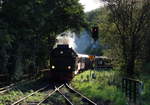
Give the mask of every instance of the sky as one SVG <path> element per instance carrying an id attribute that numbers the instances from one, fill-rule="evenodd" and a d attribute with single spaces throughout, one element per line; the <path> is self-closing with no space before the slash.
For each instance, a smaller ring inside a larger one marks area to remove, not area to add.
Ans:
<path id="1" fill-rule="evenodd" d="M 79 1 L 84 7 L 84 11 L 87 12 L 88 12 L 95 9 L 103 6 L 104 5 L 103 2 L 102 2 L 99 0 L 81 0 Z"/>

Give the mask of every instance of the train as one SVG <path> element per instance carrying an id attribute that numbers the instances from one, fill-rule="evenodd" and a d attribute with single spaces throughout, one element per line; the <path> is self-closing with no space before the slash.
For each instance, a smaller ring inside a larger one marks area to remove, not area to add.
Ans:
<path id="1" fill-rule="evenodd" d="M 69 48 L 69 45 L 57 45 L 57 47 L 53 49 L 50 53 L 50 74 L 51 80 L 64 81 L 70 81 L 73 77 L 75 71 L 77 67 L 76 64 L 77 66 L 77 55 L 75 51 L 71 48 Z"/>
<path id="2" fill-rule="evenodd" d="M 48 75 L 50 78 L 50 80 L 57 81 L 71 81 L 74 76 L 75 75 L 86 70 L 91 69 L 97 69 L 101 67 L 112 68 L 112 65 L 105 63 L 108 59 L 107 57 L 101 56 L 95 56 L 84 54 L 79 54 L 75 52 L 72 48 L 69 48 L 69 45 L 65 44 L 59 44 L 61 45 L 57 45 L 57 47 L 53 49 L 50 53 L 50 73 L 49 71 Z"/>

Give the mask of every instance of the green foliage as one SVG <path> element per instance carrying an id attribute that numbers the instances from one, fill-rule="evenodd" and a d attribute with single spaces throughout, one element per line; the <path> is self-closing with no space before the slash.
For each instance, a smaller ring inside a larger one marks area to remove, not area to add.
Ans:
<path id="1" fill-rule="evenodd" d="M 79 0 L 51 0 L 53 1 L 45 0 L 12 0 L 7 0 L 6 2 L 5 0 L 0 11 L 0 65 L 1 69 L 0 73 L 3 72 L 9 73 L 12 78 L 17 79 L 21 78 L 24 73 L 36 74 L 37 70 L 48 67 L 47 66 L 47 62 L 49 58 L 49 52 L 53 47 L 55 43 L 55 39 L 57 34 L 65 31 L 69 29 L 74 30 L 78 30 L 79 32 L 80 27 L 84 26 L 85 22 L 83 9 L 82 5 L 77 1 Z"/>
<path id="2" fill-rule="evenodd" d="M 125 97 L 118 87 L 119 86 L 121 82 L 121 78 L 117 77 L 121 74 L 115 70 L 112 71 L 95 71 L 97 72 L 91 71 L 86 71 L 76 76 L 75 77 L 72 82 L 71 84 L 78 90 L 80 90 L 80 92 L 84 94 L 90 98 L 94 100 L 95 100 L 95 102 L 99 103 L 100 100 L 101 101 L 103 102 L 101 104 L 109 100 L 114 105 L 127 105 L 127 101 Z M 144 89 L 141 95 L 138 99 L 138 103 L 141 103 L 143 105 L 149 105 L 150 93 L 150 79 L 149 75 L 142 74 L 140 78 L 140 79 L 144 84 Z M 96 74 L 96 79 L 92 78 L 91 76 L 92 74 Z M 97 101 L 98 99 L 99 101 Z"/>
<path id="3" fill-rule="evenodd" d="M 96 72 L 92 71 L 93 72 L 89 71 L 86 71 L 78 75 L 73 79 L 72 84 L 76 89 L 81 91 L 81 93 L 85 94 L 87 96 L 93 100 L 94 100 L 98 103 L 100 103 L 102 101 L 103 104 L 106 101 L 108 101 L 114 105 L 126 105 L 126 101 L 124 96 L 122 92 L 116 88 L 117 87 L 113 85 L 114 83 L 114 76 L 116 76 L 116 72 L 114 71 L 94 71 Z M 95 74 L 96 76 L 97 77 L 92 79 L 92 74 Z"/>
<path id="4" fill-rule="evenodd" d="M 37 92 L 36 94 L 28 98 L 27 98 L 26 102 L 34 102 L 32 101 L 37 102 L 38 102 L 42 100 L 42 98 L 43 100 L 45 96 L 46 98 L 46 94 L 41 92 Z M 32 91 L 31 90 L 31 92 L 32 92 Z"/>
<path id="5" fill-rule="evenodd" d="M 30 94 L 36 90 L 33 90 L 31 89 L 40 88 L 41 85 L 43 85 L 43 80 L 41 79 L 34 79 L 31 81 L 24 81 L 17 84 L 16 83 L 16 87 L 13 89 L 12 89 L 6 93 L 5 93 L 1 95 L 0 96 L 0 105 L 4 105 L 8 104 L 9 105 L 18 100 L 21 99 L 21 98 L 26 96 Z M 27 100 L 27 101 L 30 100 L 28 101 L 33 100 L 31 101 L 35 100 L 39 101 L 47 95 L 48 94 L 41 93 L 39 92 L 34 95 L 36 96 L 33 96 L 28 99 Z"/>
<path id="6" fill-rule="evenodd" d="M 89 23 L 89 24 L 91 28 L 93 24 L 96 24 L 99 28 L 99 41 L 102 46 L 103 50 L 104 50 L 108 50 L 114 45 L 114 41 L 117 41 L 112 37 L 111 37 L 114 32 L 115 34 L 116 29 L 114 25 L 110 20 L 109 22 L 110 15 L 109 17 L 110 11 L 108 10 L 104 7 L 105 8 L 100 8 L 96 10 L 90 12 L 86 14 L 87 16 L 87 20 Z M 104 51 L 103 51 L 104 55 L 106 55 L 112 58 L 115 57 L 111 54 L 105 54 Z"/>
<path id="7" fill-rule="evenodd" d="M 10 104 L 12 102 L 17 101 L 15 100 L 21 98 L 24 94 L 20 91 L 12 91 L 10 92 L 9 93 L 9 94 L 1 96 L 0 97 L 0 104 L 3 105 Z"/>
<path id="8" fill-rule="evenodd" d="M 105 21 L 108 17 L 108 12 L 106 8 L 99 8 L 90 12 L 86 13 L 86 18 L 90 25 L 91 26 L 94 24 L 98 24 L 98 25 L 104 22 L 105 22 Z"/>
<path id="9" fill-rule="evenodd" d="M 131 2 L 127 0 L 104 0 L 102 1 L 107 1 L 108 3 L 107 7 L 101 8 L 91 12 L 87 14 L 87 19 L 90 25 L 95 24 L 99 25 L 100 35 L 100 40 L 101 46 L 103 43 L 104 49 L 103 53 L 109 57 L 113 59 L 113 64 L 117 67 L 126 72 L 125 74 L 131 75 L 134 74 L 138 74 L 140 70 L 143 70 L 143 65 L 144 65 L 149 62 L 149 46 L 148 48 L 149 38 L 148 34 L 149 32 L 149 23 L 150 18 L 147 11 L 149 10 L 149 0 L 140 1 L 132 0 Z M 146 73 L 147 72 L 149 71 L 145 69 Z"/>
<path id="10" fill-rule="evenodd" d="M 118 54 L 116 53 L 121 59 L 120 58 L 120 63 L 121 61 L 123 65 L 124 63 L 123 69 L 125 69 L 128 76 L 135 76 L 132 74 L 137 74 L 138 63 L 136 62 L 141 62 L 141 57 L 139 60 L 139 56 L 144 52 L 143 47 L 143 43 L 147 42 L 146 41 L 145 39 L 149 37 L 147 35 L 149 24 L 149 17 L 148 12 L 145 12 L 148 10 L 149 6 L 148 6 L 150 2 L 146 0 L 144 1 L 137 2 L 136 0 L 131 1 L 133 2 L 129 2 L 126 0 L 117 0 L 120 2 L 116 2 L 116 5 L 113 5 L 113 1 L 111 1 L 108 3 L 108 7 L 111 12 L 110 17 L 110 19 L 114 22 L 116 29 L 117 29 L 115 34 L 112 37 L 117 40 L 115 42 L 119 43 L 113 48 L 119 48 L 117 52 L 119 52 Z M 145 55 L 144 53 L 143 57 Z"/>
<path id="11" fill-rule="evenodd" d="M 102 55 L 102 48 L 101 47 L 95 48 L 92 47 L 92 46 L 88 46 L 90 47 L 86 48 L 86 52 L 85 50 L 86 54 L 92 55 L 96 55 L 94 54 L 98 55 Z"/>
<path id="12" fill-rule="evenodd" d="M 142 105 L 150 105 L 149 101 L 150 97 L 150 76 L 148 75 L 142 75 L 141 78 L 144 84 L 144 89 L 142 94 L 141 97 L 140 96 L 142 103 L 141 101 Z"/>

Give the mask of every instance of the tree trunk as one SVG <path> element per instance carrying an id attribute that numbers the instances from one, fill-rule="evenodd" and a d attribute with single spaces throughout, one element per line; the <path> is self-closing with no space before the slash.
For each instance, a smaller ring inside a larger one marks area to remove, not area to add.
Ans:
<path id="1" fill-rule="evenodd" d="M 2 59 L 1 70 L 2 68 L 1 72 L 4 73 L 8 73 L 7 64 L 8 66 L 8 55 L 6 51 L 4 44 L 1 51 Z"/>
<path id="2" fill-rule="evenodd" d="M 132 77 L 133 77 L 135 72 L 134 73 L 135 63 L 135 56 L 133 52 L 128 60 L 127 65 L 127 76 Z"/>
<path id="3" fill-rule="evenodd" d="M 22 75 L 23 75 L 23 71 L 22 58 L 22 50 L 23 48 L 21 43 L 20 43 L 17 50 L 16 60 L 15 67 L 14 79 L 17 80 L 21 79 Z"/>

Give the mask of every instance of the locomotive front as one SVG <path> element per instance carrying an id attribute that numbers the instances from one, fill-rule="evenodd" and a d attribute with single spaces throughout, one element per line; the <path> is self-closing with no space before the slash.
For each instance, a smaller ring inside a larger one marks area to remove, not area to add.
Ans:
<path id="1" fill-rule="evenodd" d="M 50 74 L 51 80 L 64 81 L 69 81 L 73 78 L 74 72 L 76 69 L 76 61 L 77 55 L 73 49 L 68 47 L 70 46 L 68 45 L 57 45 L 57 47 L 51 51 L 50 56 L 50 69 L 51 73 Z"/>

